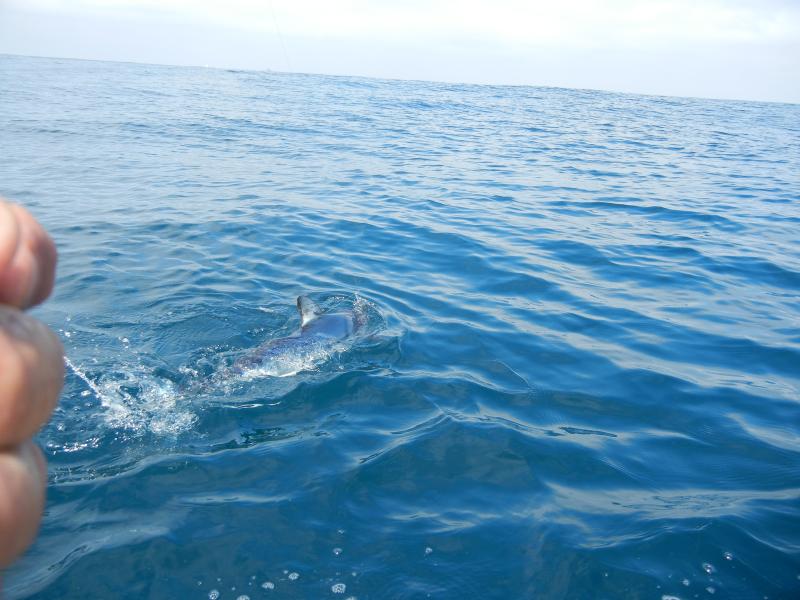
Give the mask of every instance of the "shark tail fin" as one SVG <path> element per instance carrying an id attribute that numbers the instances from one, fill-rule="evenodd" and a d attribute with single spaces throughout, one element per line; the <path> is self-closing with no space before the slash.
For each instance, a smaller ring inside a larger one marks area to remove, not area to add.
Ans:
<path id="1" fill-rule="evenodd" d="M 320 314 L 320 309 L 311 299 L 302 295 L 297 297 L 297 307 L 300 314 L 301 322 L 301 326 L 304 326 L 315 318 Z"/>

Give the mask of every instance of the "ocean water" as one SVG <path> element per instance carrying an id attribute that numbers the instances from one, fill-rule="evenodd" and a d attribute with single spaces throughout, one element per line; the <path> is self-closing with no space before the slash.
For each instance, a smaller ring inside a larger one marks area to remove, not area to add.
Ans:
<path id="1" fill-rule="evenodd" d="M 582 90 L 461 85 L 0 56 L 0 193 L 27 206 L 50 229 L 61 251 L 56 293 L 35 314 L 61 334 L 70 365 L 60 407 L 38 438 L 49 460 L 49 498 L 39 540 L 5 576 L 6 598 L 389 599 L 800 598 L 800 105 L 635 96 Z M 246 373 L 230 367 L 260 345 L 298 330 L 295 297 L 306 293 L 328 311 L 359 311 L 365 325 L 351 338 Z"/>

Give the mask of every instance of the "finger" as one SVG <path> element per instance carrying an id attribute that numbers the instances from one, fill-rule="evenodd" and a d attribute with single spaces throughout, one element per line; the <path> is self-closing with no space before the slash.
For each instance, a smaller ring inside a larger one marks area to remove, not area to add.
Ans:
<path id="1" fill-rule="evenodd" d="M 0 302 L 21 308 L 27 308 L 43 301 L 51 293 L 54 281 L 57 256 L 56 250 L 52 240 L 29 212 L 20 206 L 0 201 L 0 260 Z M 3 235 L 9 235 L 5 240 Z"/>
<path id="2" fill-rule="evenodd" d="M 29 546 L 37 533 L 45 501 L 46 469 L 44 458 L 38 447 L 29 441 L 11 450 L 0 452 L 0 541 L 0 568 L 6 566 Z"/>
<path id="3" fill-rule="evenodd" d="M 9 204 L 0 199 L 0 272 L 4 272 L 7 268 L 16 253 L 19 240 L 19 226 L 16 216 L 12 211 Z"/>
<path id="4" fill-rule="evenodd" d="M 0 401 L 0 448 L 17 446 L 35 433 L 48 418 L 56 404 L 63 382 L 64 370 L 62 345 L 56 336 L 47 327 L 15 308 L 0 306 Z"/>

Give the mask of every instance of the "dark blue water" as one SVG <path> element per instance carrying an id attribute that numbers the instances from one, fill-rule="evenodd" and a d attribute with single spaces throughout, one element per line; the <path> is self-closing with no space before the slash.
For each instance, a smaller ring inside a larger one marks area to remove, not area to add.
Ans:
<path id="1" fill-rule="evenodd" d="M 71 365 L 59 409 L 39 439 L 49 459 L 49 500 L 39 540 L 5 577 L 8 598 L 387 598 L 797 598 L 800 587 L 800 106 L 637 96 L 577 90 L 459 85 L 23 58 L 0 56 L 0 193 L 27 206 L 50 229 L 62 253 L 56 294 L 36 315 L 60 333 Z M 311 354 L 288 356 L 284 371 L 241 374 L 230 366 L 261 344 L 297 331 L 296 295 L 306 292 L 327 311 L 362 311 L 367 325 L 361 334 Z"/>

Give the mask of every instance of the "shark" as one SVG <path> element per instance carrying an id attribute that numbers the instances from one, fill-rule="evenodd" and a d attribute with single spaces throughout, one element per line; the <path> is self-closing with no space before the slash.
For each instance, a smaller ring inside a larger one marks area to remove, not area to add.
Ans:
<path id="1" fill-rule="evenodd" d="M 235 361 L 232 367 L 233 374 L 248 376 L 262 376 L 285 377 L 294 375 L 323 361 L 340 348 L 342 344 L 355 335 L 363 326 L 364 317 L 355 310 L 332 312 L 324 312 L 315 302 L 305 295 L 297 297 L 296 304 L 300 319 L 300 328 L 291 336 L 269 340 Z"/>

